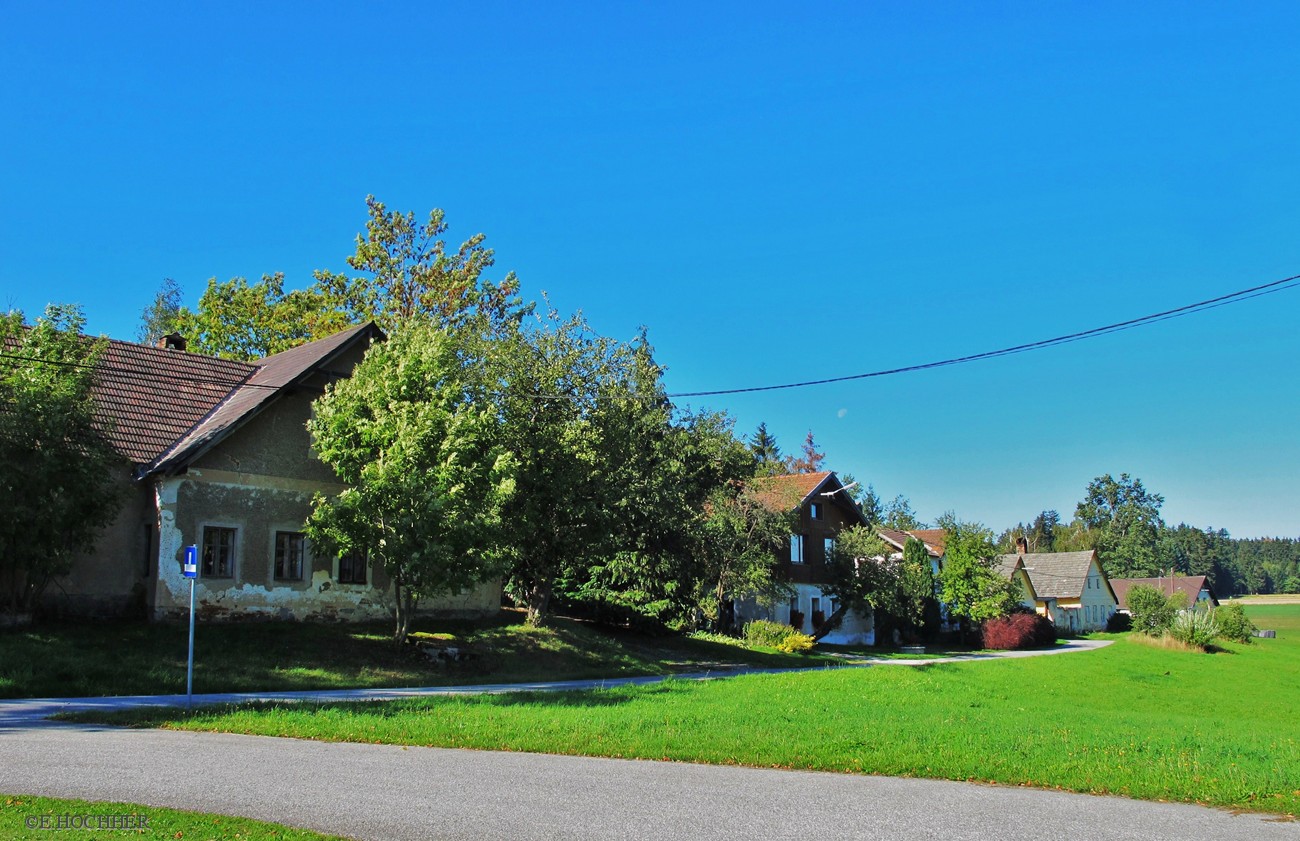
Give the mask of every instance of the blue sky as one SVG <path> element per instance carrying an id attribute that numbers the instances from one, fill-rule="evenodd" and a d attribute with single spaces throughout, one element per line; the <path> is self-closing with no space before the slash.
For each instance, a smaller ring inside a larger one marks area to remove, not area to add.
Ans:
<path id="1" fill-rule="evenodd" d="M 8 4 L 1 39 L 0 303 L 36 314 L 49 301 L 81 303 L 91 331 L 129 340 L 164 276 L 178 280 L 193 306 L 207 280 L 285 271 L 289 287 L 307 286 L 313 268 L 344 270 L 371 193 L 400 210 L 446 209 L 454 241 L 481 230 L 531 298 L 546 292 L 561 310 L 583 309 L 599 331 L 628 338 L 644 323 L 677 392 L 794 382 L 926 362 L 1074 332 L 1300 274 L 1300 159 L 1294 151 L 1300 100 L 1300 8 L 1292 3 L 937 3 L 751 4 Z M 694 400 L 732 413 L 745 434 L 765 420 L 788 452 L 812 429 L 832 468 L 871 483 L 884 498 L 905 493 L 925 520 L 949 510 L 999 529 L 1053 507 L 1068 518 L 1093 476 L 1127 471 L 1164 496 L 1167 521 L 1228 528 L 1235 536 L 1300 535 L 1297 360 L 1300 289 L 1090 341 L 935 371 L 806 389 Z"/>

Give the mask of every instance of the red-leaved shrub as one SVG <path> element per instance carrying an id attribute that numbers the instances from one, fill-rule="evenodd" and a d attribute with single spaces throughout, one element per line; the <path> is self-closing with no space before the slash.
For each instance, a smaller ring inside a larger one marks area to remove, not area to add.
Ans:
<path id="1" fill-rule="evenodd" d="M 991 620 L 984 623 L 982 630 L 984 648 L 998 650 L 1013 650 L 1048 646 L 1054 644 L 1056 639 L 1055 626 L 1045 617 L 1033 613 L 1017 612 L 1005 617 Z"/>

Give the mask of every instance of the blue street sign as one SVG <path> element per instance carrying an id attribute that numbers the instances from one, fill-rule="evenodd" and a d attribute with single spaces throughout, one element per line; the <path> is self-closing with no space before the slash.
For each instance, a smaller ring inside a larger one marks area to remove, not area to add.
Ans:
<path id="1" fill-rule="evenodd" d="M 198 573 L 198 549 L 197 545 L 190 545 L 185 548 L 185 554 L 183 570 L 184 577 L 189 578 L 196 578 Z"/>

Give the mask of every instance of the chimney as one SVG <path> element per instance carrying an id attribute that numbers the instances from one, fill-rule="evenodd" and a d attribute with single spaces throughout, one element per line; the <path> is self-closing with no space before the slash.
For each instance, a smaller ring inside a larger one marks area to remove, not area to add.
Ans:
<path id="1" fill-rule="evenodd" d="M 178 333 L 170 333 L 160 338 L 155 346 L 162 349 L 185 351 L 187 346 L 186 339 Z"/>
<path id="2" fill-rule="evenodd" d="M 1025 536 L 1016 537 L 1016 550 L 1017 554 L 1024 555 L 1029 554 L 1027 540 Z"/>

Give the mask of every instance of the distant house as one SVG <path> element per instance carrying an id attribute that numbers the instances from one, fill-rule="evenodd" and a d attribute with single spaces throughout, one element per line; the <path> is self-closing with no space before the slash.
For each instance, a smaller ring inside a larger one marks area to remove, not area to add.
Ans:
<path id="1" fill-rule="evenodd" d="M 1004 577 L 1010 579 L 1018 585 L 1018 592 L 1020 596 L 1019 606 L 1032 610 L 1037 611 L 1039 604 L 1039 596 L 1027 571 L 1023 557 L 1019 555 L 1003 555 L 998 557 L 999 570 Z"/>
<path id="2" fill-rule="evenodd" d="M 197 545 L 200 556 L 196 603 L 200 616 L 363 620 L 389 617 L 392 610 L 392 588 L 383 571 L 362 554 L 343 558 L 318 555 L 303 532 L 314 493 L 335 494 L 343 489 L 331 469 L 314 456 L 306 426 L 314 400 L 329 383 L 347 377 L 381 331 L 368 324 L 253 362 L 229 361 L 186 352 L 183 339 L 171 335 L 154 347 L 109 340 L 97 369 L 92 393 L 112 446 L 129 462 L 118 478 L 127 500 L 116 520 L 100 535 L 97 545 L 46 593 L 46 610 L 75 615 L 141 615 L 157 618 L 180 616 L 188 610 L 189 583 L 181 574 L 185 546 Z M 493 585 L 423 605 L 430 609 L 478 616 L 499 607 L 499 586 Z"/>
<path id="3" fill-rule="evenodd" d="M 1003 569 L 1015 569 L 1016 561 L 1020 562 L 1032 588 L 1038 613 L 1048 617 L 1059 629 L 1072 632 L 1104 629 L 1110 617 L 1118 610 L 1118 599 L 1097 557 L 1095 550 L 1053 553 L 1027 553 L 1022 542 L 1019 547 L 1022 551 L 997 558 Z"/>
<path id="4" fill-rule="evenodd" d="M 1219 606 L 1219 602 L 1206 576 L 1167 576 L 1156 578 L 1122 579 L 1113 579 L 1111 583 L 1118 598 L 1118 609 L 1122 612 L 1129 613 L 1128 594 L 1133 587 L 1141 585 L 1151 587 L 1161 592 L 1168 597 L 1181 593 L 1186 599 L 1186 606 L 1190 608 L 1213 608 Z"/>
<path id="5" fill-rule="evenodd" d="M 928 529 L 904 531 L 878 526 L 875 531 L 886 543 L 894 547 L 900 553 L 904 551 L 906 542 L 910 539 L 916 539 L 922 542 L 931 560 L 932 573 L 937 583 L 938 576 L 942 569 L 946 542 L 946 532 L 942 529 Z"/>
<path id="6" fill-rule="evenodd" d="M 756 618 L 789 624 L 806 633 L 813 633 L 840 605 L 822 589 L 831 579 L 830 560 L 835 538 L 845 527 L 868 524 L 865 517 L 833 471 L 775 476 L 757 479 L 758 495 L 765 506 L 776 512 L 797 512 L 793 534 L 777 550 L 777 561 L 782 575 L 794 592 L 786 601 L 768 605 L 752 598 L 737 602 L 734 607 L 737 624 Z M 835 630 L 823 638 L 825 642 L 843 644 L 871 644 L 874 640 L 872 617 L 849 611 Z"/>

